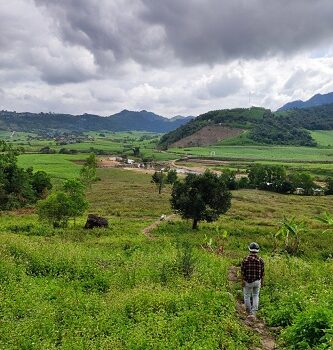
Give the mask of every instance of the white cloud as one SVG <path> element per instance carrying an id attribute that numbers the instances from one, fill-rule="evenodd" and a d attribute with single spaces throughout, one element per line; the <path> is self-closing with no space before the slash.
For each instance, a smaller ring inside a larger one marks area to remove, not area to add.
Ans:
<path id="1" fill-rule="evenodd" d="M 286 1 L 283 8 L 274 0 L 255 0 L 248 15 L 251 22 L 243 17 L 245 8 L 238 9 L 229 2 L 213 0 L 206 2 L 191 0 L 187 3 L 178 1 L 118 0 L 56 0 L 13 0 L 0 3 L 0 43 L 2 50 L 0 57 L 0 109 L 39 112 L 95 113 L 107 116 L 122 109 L 150 110 L 165 116 L 182 115 L 197 115 L 213 109 L 258 105 L 274 109 L 293 99 L 306 99 L 318 92 L 333 92 L 333 47 L 326 41 L 331 38 L 333 26 L 330 15 L 331 8 L 329 0 L 320 0 L 316 3 L 305 0 L 295 0 L 292 5 Z M 305 20 L 293 22 L 294 16 L 311 18 L 311 11 L 318 19 L 314 28 L 305 25 Z M 265 18 L 261 8 L 274 8 L 277 13 L 267 13 Z M 291 14 L 282 20 L 289 6 Z"/>

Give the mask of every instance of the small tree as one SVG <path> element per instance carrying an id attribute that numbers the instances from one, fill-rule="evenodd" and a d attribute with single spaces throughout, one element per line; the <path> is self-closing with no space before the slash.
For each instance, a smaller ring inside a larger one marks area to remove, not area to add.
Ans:
<path id="1" fill-rule="evenodd" d="M 38 171 L 32 175 L 32 187 L 36 194 L 37 198 L 45 198 L 50 190 L 52 189 L 52 185 L 51 182 L 50 177 L 46 172 L 42 171 Z"/>
<path id="2" fill-rule="evenodd" d="M 74 225 L 77 217 L 83 214 L 86 209 L 87 209 L 88 203 L 85 199 L 84 192 L 84 186 L 79 180 L 67 180 L 63 185 L 63 191 L 56 192 L 52 194 L 47 198 L 38 202 L 37 211 L 39 218 L 47 221 L 55 227 L 66 227 L 70 218 L 74 219 Z"/>
<path id="3" fill-rule="evenodd" d="M 17 155 L 19 154 L 19 150 L 13 149 L 11 145 L 6 144 L 4 141 L 0 141 L 0 210 L 9 210 L 15 208 L 23 207 L 26 205 L 35 203 L 40 198 L 44 196 L 48 190 L 52 188 L 49 176 L 44 172 L 39 172 L 33 173 L 33 168 L 23 169 L 17 165 Z"/>
<path id="4" fill-rule="evenodd" d="M 177 174 L 176 170 L 169 170 L 166 172 L 165 172 L 161 170 L 160 171 L 156 171 L 152 176 L 151 182 L 155 184 L 156 185 L 158 189 L 158 193 L 161 194 L 163 187 L 167 184 L 173 185 L 177 180 Z"/>
<path id="5" fill-rule="evenodd" d="M 292 184 L 293 188 L 293 190 L 296 190 L 296 188 L 303 188 L 304 190 L 304 194 L 307 195 L 312 195 L 313 193 L 313 189 L 318 187 L 314 182 L 314 181 L 311 175 L 306 173 L 297 173 L 290 175 L 290 180 Z"/>
<path id="6" fill-rule="evenodd" d="M 158 193 L 161 194 L 162 190 L 162 189 L 165 185 L 167 180 L 167 177 L 165 173 L 161 170 L 162 171 L 155 171 L 153 175 L 152 176 L 151 182 L 155 184 L 156 185 L 158 189 Z"/>
<path id="7" fill-rule="evenodd" d="M 80 171 L 80 179 L 82 183 L 90 187 L 92 183 L 96 181 L 97 160 L 96 156 L 93 152 L 86 160 L 83 166 Z"/>
<path id="8" fill-rule="evenodd" d="M 221 179 L 225 182 L 229 190 L 235 190 L 238 188 L 238 184 L 236 180 L 236 171 L 228 169 L 225 169 L 221 175 Z"/>
<path id="9" fill-rule="evenodd" d="M 250 183 L 252 187 L 256 187 L 262 190 L 267 190 L 271 191 L 284 193 L 284 192 L 288 191 L 286 169 L 282 166 L 276 166 L 256 164 L 248 169 L 248 178 Z"/>
<path id="10" fill-rule="evenodd" d="M 138 157 L 140 156 L 140 147 L 134 147 L 132 148 L 133 154 L 133 156 Z"/>
<path id="11" fill-rule="evenodd" d="M 59 227 L 67 227 L 68 220 L 71 214 L 70 209 L 70 203 L 68 195 L 64 192 L 57 192 L 52 194 L 47 198 L 38 202 L 37 207 L 37 212 L 40 220 L 45 220 L 52 224 L 54 228 Z"/>
<path id="12" fill-rule="evenodd" d="M 172 169 L 167 172 L 167 177 L 166 181 L 167 183 L 172 185 L 176 182 L 178 177 L 177 175 L 177 171 L 174 169 Z"/>
<path id="13" fill-rule="evenodd" d="M 79 180 L 73 179 L 71 180 L 66 180 L 63 186 L 63 188 L 66 193 L 68 197 L 69 203 L 69 217 L 73 219 L 75 225 L 77 217 L 83 215 L 88 206 L 88 202 L 86 201 L 84 191 L 85 187 L 84 186 Z"/>
<path id="14" fill-rule="evenodd" d="M 192 229 L 196 229 L 199 221 L 204 220 L 211 222 L 218 219 L 219 216 L 229 210 L 231 203 L 231 194 L 223 180 L 215 174 L 208 171 L 201 175 L 188 174 L 183 182 L 177 181 L 173 187 L 171 197 L 171 205 L 174 211 L 180 214 L 184 219 L 193 219 Z"/>

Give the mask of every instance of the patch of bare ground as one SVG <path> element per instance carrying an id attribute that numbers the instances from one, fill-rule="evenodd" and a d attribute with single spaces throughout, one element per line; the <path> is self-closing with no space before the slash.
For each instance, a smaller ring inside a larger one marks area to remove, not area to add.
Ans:
<path id="1" fill-rule="evenodd" d="M 117 161 L 112 159 L 106 158 L 101 158 L 100 160 L 99 158 L 98 167 L 101 168 L 109 168 L 116 167 L 120 165 L 120 162 Z"/>
<path id="2" fill-rule="evenodd" d="M 187 147 L 208 146 L 214 144 L 219 141 L 222 140 L 240 135 L 243 131 L 243 129 L 235 128 L 231 128 L 223 126 L 217 125 L 213 125 L 211 126 L 206 126 L 201 129 L 193 134 L 182 139 L 172 144 L 170 147 Z"/>
<path id="3" fill-rule="evenodd" d="M 259 336 L 261 345 L 259 348 L 254 348 L 251 350 L 259 350 L 257 349 L 266 350 L 272 350 L 276 349 L 276 344 L 275 339 L 270 330 L 266 325 L 264 321 L 252 315 L 248 315 L 245 309 L 244 305 L 241 300 L 237 300 L 236 308 L 240 319 L 246 328 L 247 327 L 253 331 Z M 231 266 L 228 275 L 228 279 L 231 284 L 238 282 L 240 280 L 239 275 L 239 269 L 235 266 Z"/>
<path id="4" fill-rule="evenodd" d="M 11 213 L 15 214 L 17 216 L 30 215 L 35 213 L 35 208 L 31 207 L 26 207 L 28 208 L 20 208 L 12 210 Z"/>
<path id="5" fill-rule="evenodd" d="M 160 219 L 158 220 L 153 223 L 147 227 L 143 229 L 143 232 L 146 237 L 151 240 L 152 240 L 155 238 L 151 233 L 152 229 L 153 230 L 161 224 L 168 221 L 171 221 L 177 216 L 174 214 L 170 215 L 165 217 L 166 218 Z"/>

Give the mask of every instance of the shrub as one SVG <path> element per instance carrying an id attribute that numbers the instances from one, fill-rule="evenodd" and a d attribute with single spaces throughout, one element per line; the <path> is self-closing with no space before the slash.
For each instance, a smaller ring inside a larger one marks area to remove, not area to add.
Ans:
<path id="1" fill-rule="evenodd" d="M 181 247 L 178 247 L 178 257 L 177 261 L 179 272 L 183 275 L 185 279 L 190 279 L 194 271 L 194 263 L 195 261 L 192 247 L 189 242 L 184 242 Z"/>
<path id="2" fill-rule="evenodd" d="M 282 336 L 284 340 L 287 345 L 291 346 L 291 349 L 312 349 L 318 345 L 327 343 L 327 338 L 325 338 L 325 331 L 331 329 L 332 323 L 332 315 L 331 311 L 324 308 L 314 308 L 298 315 L 293 325 L 288 328 L 284 331 Z"/>

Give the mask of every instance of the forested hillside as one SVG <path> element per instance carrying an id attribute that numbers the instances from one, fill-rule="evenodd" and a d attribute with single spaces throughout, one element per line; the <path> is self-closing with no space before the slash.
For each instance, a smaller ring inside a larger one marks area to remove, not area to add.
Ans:
<path id="1" fill-rule="evenodd" d="M 160 143 L 160 148 L 166 148 L 185 137 L 189 137 L 199 130 L 208 125 L 211 126 L 217 125 L 221 126 L 241 128 L 248 131 L 247 136 L 249 142 L 255 142 L 261 144 L 290 145 L 309 146 L 315 146 L 316 144 L 308 130 L 333 130 L 333 104 L 303 109 L 295 109 L 287 111 L 273 113 L 266 109 L 253 107 L 249 109 L 217 110 L 206 113 L 162 137 Z"/>
<path id="2" fill-rule="evenodd" d="M 51 130 L 76 131 L 97 131 L 101 130 L 114 131 L 129 131 L 133 130 L 155 132 L 169 132 L 189 121 L 191 117 L 184 118 L 168 119 L 150 112 L 144 110 L 139 112 L 124 110 L 121 112 L 107 117 L 103 117 L 96 115 L 89 114 L 77 115 L 65 114 L 43 113 L 20 113 L 5 111 L 0 111 L 0 130 L 30 131 Z"/>
<path id="3" fill-rule="evenodd" d="M 253 107 L 249 109 L 242 108 L 211 111 L 201 115 L 175 130 L 163 136 L 160 142 L 160 147 L 165 148 L 177 141 L 181 140 L 183 138 L 191 135 L 206 126 L 217 125 L 221 125 L 229 127 L 247 129 L 251 129 L 255 125 L 262 122 L 266 114 L 270 114 L 270 111 L 263 108 Z"/>

